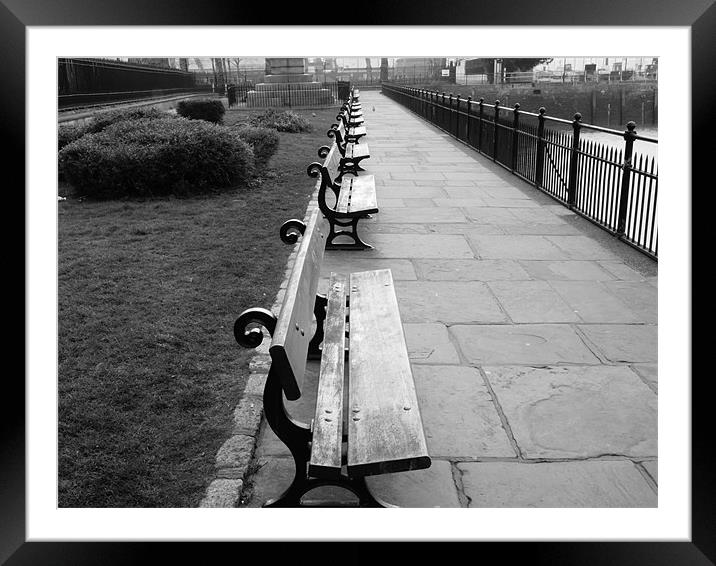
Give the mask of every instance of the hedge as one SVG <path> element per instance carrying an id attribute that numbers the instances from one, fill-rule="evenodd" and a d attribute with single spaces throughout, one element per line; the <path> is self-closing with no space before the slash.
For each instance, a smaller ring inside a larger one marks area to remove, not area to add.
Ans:
<path id="1" fill-rule="evenodd" d="M 148 119 L 174 119 L 173 115 L 155 108 L 136 108 L 105 111 L 94 116 L 88 121 L 84 123 L 80 123 L 60 124 L 58 130 L 58 152 L 69 143 L 79 138 L 88 133 L 97 133 L 102 131 L 107 127 L 117 122 L 147 118 Z"/>
<path id="2" fill-rule="evenodd" d="M 235 131 L 228 127 L 178 117 L 164 120 L 145 118 L 137 120 L 123 120 L 110 125 L 100 132 L 87 134 L 65 146 L 58 155 L 60 172 L 78 194 L 100 198 L 109 198 L 122 196 L 185 195 L 232 187 L 246 184 L 254 170 L 253 150 Z"/>
<path id="3" fill-rule="evenodd" d="M 312 124 L 305 118 L 291 111 L 278 111 L 274 109 L 270 109 L 262 113 L 254 116 L 249 121 L 250 125 L 257 127 L 262 127 L 274 129 L 278 131 L 294 133 L 301 132 L 311 132 L 313 128 Z"/>
<path id="4" fill-rule="evenodd" d="M 194 120 L 203 120 L 215 123 L 222 123 L 225 112 L 225 108 L 221 100 L 208 98 L 185 99 L 178 103 L 176 109 L 179 116 Z"/>
<path id="5" fill-rule="evenodd" d="M 257 168 L 261 168 L 265 167 L 278 148 L 280 138 L 277 132 L 273 129 L 248 126 L 242 124 L 236 130 L 237 134 L 252 147 Z"/>

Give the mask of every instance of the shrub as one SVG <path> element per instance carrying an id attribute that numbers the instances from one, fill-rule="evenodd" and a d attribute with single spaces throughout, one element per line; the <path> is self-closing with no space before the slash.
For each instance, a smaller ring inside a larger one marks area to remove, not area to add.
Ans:
<path id="1" fill-rule="evenodd" d="M 174 116 L 166 112 L 153 108 L 133 108 L 129 109 L 114 110 L 103 112 L 92 117 L 88 122 L 77 124 L 60 124 L 58 130 L 58 151 L 70 143 L 88 133 L 97 133 L 102 131 L 107 127 L 115 123 L 128 120 L 147 119 L 172 119 Z"/>
<path id="2" fill-rule="evenodd" d="M 58 131 L 58 151 L 60 150 L 70 143 L 83 136 L 87 131 L 88 126 L 85 124 L 59 124 Z"/>
<path id="3" fill-rule="evenodd" d="M 253 171 L 254 161 L 252 148 L 228 127 L 180 118 L 158 120 L 146 119 L 121 121 L 111 125 L 100 132 L 87 134 L 64 147 L 59 154 L 59 168 L 65 179 L 81 194 L 101 198 L 124 196 L 183 195 L 230 187 L 246 183 Z"/>
<path id="4" fill-rule="evenodd" d="M 183 100 L 178 103 L 176 108 L 177 114 L 183 117 L 194 120 L 203 120 L 215 123 L 222 123 L 225 110 L 223 103 L 218 99 L 202 98 L 204 99 L 193 99 Z"/>
<path id="5" fill-rule="evenodd" d="M 257 167 L 265 167 L 278 148 L 280 137 L 274 129 L 241 125 L 236 129 L 237 135 L 252 147 Z"/>
<path id="6" fill-rule="evenodd" d="M 262 113 L 252 117 L 248 122 L 253 126 L 271 128 L 279 131 L 295 133 L 300 132 L 310 132 L 314 129 L 312 125 L 306 118 L 291 111 L 278 111 L 274 109 L 270 109 Z"/>
<path id="7" fill-rule="evenodd" d="M 151 119 L 172 119 L 175 117 L 167 112 L 152 107 L 139 107 L 135 108 L 112 110 L 103 112 L 93 117 L 86 127 L 86 133 L 97 133 L 116 123 L 130 120 Z"/>

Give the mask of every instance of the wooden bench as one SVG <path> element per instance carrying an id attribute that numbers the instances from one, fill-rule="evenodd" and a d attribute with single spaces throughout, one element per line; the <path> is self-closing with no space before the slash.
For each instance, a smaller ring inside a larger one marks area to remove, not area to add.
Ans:
<path id="1" fill-rule="evenodd" d="M 352 111 L 345 106 L 343 106 L 336 117 L 336 119 L 343 123 L 347 128 L 351 127 L 355 127 L 364 126 L 365 121 L 363 117 L 362 111 Z"/>
<path id="2" fill-rule="evenodd" d="M 265 309 L 255 308 L 243 312 L 234 323 L 234 335 L 239 344 L 248 348 L 256 348 L 264 337 L 262 325 L 272 337 L 269 349 L 271 364 L 264 390 L 264 414 L 270 427 L 291 452 L 295 465 L 295 477 L 284 494 L 264 504 L 269 507 L 301 507 L 304 494 L 315 488 L 328 485 L 340 486 L 356 494 L 360 507 L 395 507 L 371 494 L 365 480 L 366 476 L 427 468 L 431 465 L 391 273 L 388 269 L 345 274 L 331 273 L 327 295 L 316 295 L 328 230 L 327 220 L 316 209 L 307 224 L 292 219 L 282 227 L 282 238 L 289 243 L 295 242 L 301 232 L 302 238 L 278 316 Z M 303 383 L 308 357 L 320 357 L 315 413 L 310 425 L 296 421 L 287 411 L 283 395 L 290 401 L 300 398 L 307 385 Z M 344 407 L 344 388 L 347 392 L 347 403 Z"/>
<path id="3" fill-rule="evenodd" d="M 354 143 L 358 144 L 359 140 L 367 134 L 366 128 L 363 124 L 362 117 L 360 122 L 355 121 L 351 122 L 350 117 L 346 110 L 341 110 L 336 117 L 339 122 L 336 126 L 342 124 L 345 129 L 345 139 L 350 143 Z"/>
<path id="4" fill-rule="evenodd" d="M 357 176 L 359 171 L 366 171 L 359 165 L 362 160 L 370 157 L 369 147 L 366 143 L 362 144 L 349 143 L 345 138 L 345 126 L 342 124 L 333 124 L 327 133 L 328 137 L 334 139 L 335 143 L 340 154 L 340 158 L 338 166 L 339 175 L 337 180 L 342 178 L 345 173 L 351 173 Z M 322 146 L 318 151 L 319 157 L 325 158 L 330 150 L 330 146 Z"/>
<path id="5" fill-rule="evenodd" d="M 358 221 L 378 211 L 375 180 L 373 175 L 343 177 L 339 167 L 341 154 L 335 142 L 327 153 L 323 164 L 316 162 L 311 163 L 306 170 L 310 177 L 320 177 L 317 199 L 319 208 L 328 220 L 330 228 L 327 236 L 326 249 L 349 249 L 353 250 L 372 249 L 372 246 L 362 241 L 358 233 Z M 329 188 L 332 195 L 333 205 L 329 204 L 328 199 Z M 319 156 L 325 153 L 326 145 L 319 149 Z"/>

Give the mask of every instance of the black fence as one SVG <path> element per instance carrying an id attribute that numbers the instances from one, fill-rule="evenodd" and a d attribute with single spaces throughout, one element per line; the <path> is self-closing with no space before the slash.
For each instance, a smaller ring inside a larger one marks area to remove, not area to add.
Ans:
<path id="1" fill-rule="evenodd" d="M 82 58 L 58 58 L 58 109 L 76 108 L 163 97 L 189 92 L 211 92 L 204 86 L 195 86 L 193 74 L 181 70 L 100 59 Z"/>
<path id="2" fill-rule="evenodd" d="M 656 145 L 658 140 L 638 135 L 632 121 L 623 132 L 582 123 L 580 113 L 571 121 L 547 116 L 544 107 L 536 114 L 519 110 L 519 103 L 511 107 L 501 107 L 498 100 L 492 104 L 437 92 L 384 83 L 381 92 L 495 161 L 573 210 L 654 259 L 658 256 L 657 200 L 658 177 L 656 156 L 634 152 L 635 141 Z M 621 148 L 600 141 L 584 139 L 588 131 L 604 134 L 615 140 L 622 138 Z"/>
<path id="3" fill-rule="evenodd" d="M 221 93 L 229 98 L 230 106 L 251 108 L 286 107 L 291 108 L 333 106 L 348 98 L 350 83 L 339 81 L 334 82 L 292 83 L 266 83 L 254 84 L 249 82 L 227 85 Z M 236 97 L 232 100 L 229 95 L 232 88 Z"/>

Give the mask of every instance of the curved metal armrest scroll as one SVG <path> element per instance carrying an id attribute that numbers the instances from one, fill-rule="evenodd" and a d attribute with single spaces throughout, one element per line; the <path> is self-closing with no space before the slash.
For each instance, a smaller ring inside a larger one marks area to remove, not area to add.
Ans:
<path id="1" fill-rule="evenodd" d="M 283 242 L 289 244 L 295 244 L 298 240 L 299 234 L 303 236 L 306 226 L 304 222 L 298 219 L 290 219 L 283 223 L 280 229 L 280 237 Z"/>
<path id="2" fill-rule="evenodd" d="M 324 158 L 328 155 L 330 151 L 330 147 L 323 145 L 325 146 L 321 146 L 318 150 L 318 155 L 320 158 Z M 336 134 L 334 133 L 330 134 L 329 133 L 329 137 L 332 137 Z M 335 132 L 332 129 L 331 132 Z"/>
<path id="3" fill-rule="evenodd" d="M 260 308 L 250 308 L 241 313 L 234 323 L 234 336 L 238 344 L 246 348 L 256 348 L 262 343 L 264 335 L 260 327 L 254 326 L 249 329 L 249 325 L 256 325 L 263 326 L 272 336 L 275 329 L 277 320 L 275 315 L 266 309 Z"/>

